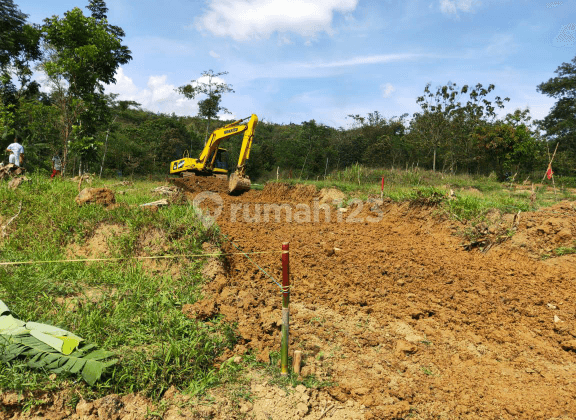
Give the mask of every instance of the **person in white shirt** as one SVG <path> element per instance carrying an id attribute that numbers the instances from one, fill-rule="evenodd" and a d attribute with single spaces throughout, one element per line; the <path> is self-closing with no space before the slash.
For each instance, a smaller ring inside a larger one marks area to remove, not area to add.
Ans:
<path id="1" fill-rule="evenodd" d="M 17 166 L 21 166 L 23 163 L 23 159 L 24 149 L 22 145 L 18 141 L 18 137 L 14 138 L 14 142 L 7 147 L 6 151 L 10 153 L 9 159 L 9 163 L 15 164 Z"/>

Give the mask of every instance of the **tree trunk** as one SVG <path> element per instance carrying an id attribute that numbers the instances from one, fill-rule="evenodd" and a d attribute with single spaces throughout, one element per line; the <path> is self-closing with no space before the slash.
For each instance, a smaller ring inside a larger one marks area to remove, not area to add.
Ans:
<path id="1" fill-rule="evenodd" d="M 105 141 L 105 145 L 103 155 L 100 171 L 99 178 L 101 179 L 103 168 L 105 160 L 106 153 L 107 151 L 107 147 L 110 129 L 108 129 L 107 132 Z M 112 124 L 114 123 L 117 117 L 116 115 L 112 123 Z"/>
<path id="2" fill-rule="evenodd" d="M 436 146 L 434 146 L 433 151 L 433 170 L 435 173 L 436 169 Z"/>
<path id="3" fill-rule="evenodd" d="M 210 118 L 208 118 L 208 121 L 206 130 L 204 146 L 206 146 L 208 138 L 209 129 L 210 125 Z M 189 151 L 192 152 L 192 150 Z"/>

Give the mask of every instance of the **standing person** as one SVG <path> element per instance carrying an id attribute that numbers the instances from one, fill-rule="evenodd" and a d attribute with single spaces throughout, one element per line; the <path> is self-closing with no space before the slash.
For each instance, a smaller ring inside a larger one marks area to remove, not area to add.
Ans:
<path id="1" fill-rule="evenodd" d="M 16 136 L 13 143 L 7 147 L 6 151 L 10 153 L 9 159 L 9 163 L 14 164 L 19 167 L 23 164 L 24 147 L 18 142 L 18 137 Z"/>
<path id="2" fill-rule="evenodd" d="M 61 160 L 58 154 L 55 154 L 52 159 L 52 173 L 51 178 L 58 177 L 56 176 L 61 176 L 61 168 L 62 170 Z"/>

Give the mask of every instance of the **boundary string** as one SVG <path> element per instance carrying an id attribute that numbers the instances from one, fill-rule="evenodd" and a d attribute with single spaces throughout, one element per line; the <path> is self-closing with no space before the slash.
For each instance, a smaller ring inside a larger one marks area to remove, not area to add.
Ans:
<path id="1" fill-rule="evenodd" d="M 250 258 L 248 254 L 256 254 L 259 252 L 249 252 L 247 253 L 242 251 L 233 241 L 229 239 L 227 235 L 223 235 L 241 254 L 245 255 L 248 259 L 253 264 L 267 276 L 282 290 L 282 285 L 271 275 Z M 267 253 L 282 253 L 285 251 L 271 251 Z M 237 253 L 232 253 L 235 254 L 239 254 Z"/>
<path id="2" fill-rule="evenodd" d="M 162 255 L 164 256 L 134 256 L 126 257 L 104 258 L 71 259 L 61 260 L 31 261 L 22 261 L 0 262 L 0 266 L 21 265 L 45 264 L 54 263 L 66 263 L 85 262 L 108 261 L 115 261 L 135 259 L 139 260 L 148 259 L 167 259 L 197 257 L 197 258 L 214 256 L 235 255 L 247 255 L 247 252 L 242 252 L 224 253 L 196 254 Z M 280 253 L 283 251 L 257 251 L 253 252 L 248 252 L 248 254 L 267 254 Z"/>

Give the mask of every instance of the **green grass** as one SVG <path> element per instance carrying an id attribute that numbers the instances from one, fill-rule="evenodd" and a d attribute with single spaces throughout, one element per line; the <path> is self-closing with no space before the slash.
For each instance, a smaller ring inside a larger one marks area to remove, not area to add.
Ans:
<path id="1" fill-rule="evenodd" d="M 82 393 L 87 397 L 111 393 L 141 392 L 157 400 L 172 385 L 191 394 L 198 394 L 219 383 L 222 375 L 214 366 L 214 360 L 227 348 L 232 348 L 236 341 L 234 326 L 220 320 L 205 323 L 185 317 L 181 305 L 199 300 L 203 280 L 199 272 L 203 262 L 199 260 L 178 259 L 179 271 L 175 276 L 167 273 L 152 274 L 139 260 L 127 259 L 117 262 L 32 264 L 0 268 L 0 295 L 17 318 L 47 323 L 64 328 L 105 349 L 116 352 L 121 360 L 107 378 L 92 389 L 82 383 Z M 108 185 L 117 190 L 135 188 L 132 194 L 117 195 L 118 207 L 108 210 L 99 205 L 76 206 L 77 184 L 65 181 L 52 182 L 37 176 L 14 191 L 7 189 L 6 183 L 0 183 L 0 217 L 4 223 L 17 212 L 21 201 L 21 213 L 8 228 L 8 237 L 0 245 L 0 261 L 37 261 L 69 259 L 66 249 L 73 243 L 83 245 L 101 225 L 119 225 L 125 227 L 120 235 L 107 239 L 111 257 L 129 257 L 150 253 L 163 254 L 201 253 L 202 242 L 218 240 L 217 230 L 202 228 L 191 205 L 171 206 L 155 212 L 140 208 L 136 205 L 159 198 L 149 191 L 158 184 L 138 182 L 132 187 Z M 47 372 L 32 370 L 19 360 L 9 364 L 0 364 L 0 390 L 33 391 L 59 388 L 79 378 L 59 374 L 56 381 L 49 381 Z M 141 235 L 153 229 L 163 232 L 166 248 L 143 250 Z M 93 296 L 85 294 L 89 289 Z"/>
<path id="2" fill-rule="evenodd" d="M 560 256 L 574 254 L 576 254 L 576 247 L 560 247 L 554 250 L 555 255 Z"/>
<path id="3" fill-rule="evenodd" d="M 408 201 L 428 205 L 436 205 L 450 216 L 462 221 L 465 220 L 480 221 L 492 210 L 496 209 L 503 213 L 513 213 L 529 211 L 552 205 L 560 200 L 576 200 L 576 195 L 565 187 L 557 186 L 556 194 L 550 189 L 540 186 L 535 187 L 534 201 L 530 190 L 515 189 L 516 185 L 496 181 L 496 176 L 453 175 L 418 169 L 377 169 L 367 168 L 361 165 L 354 165 L 343 170 L 329 175 L 324 180 L 314 181 L 294 179 L 280 181 L 293 184 L 300 183 L 315 185 L 318 189 L 331 187 L 339 189 L 351 197 L 365 199 L 369 197 L 380 197 L 382 177 L 384 177 L 383 197 L 396 202 Z M 454 195 L 448 199 L 451 189 Z"/>

